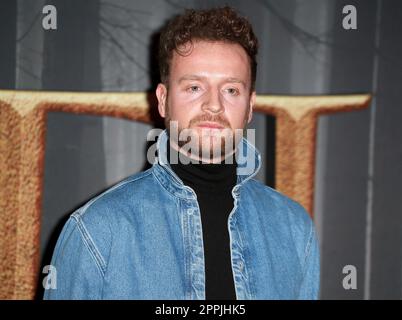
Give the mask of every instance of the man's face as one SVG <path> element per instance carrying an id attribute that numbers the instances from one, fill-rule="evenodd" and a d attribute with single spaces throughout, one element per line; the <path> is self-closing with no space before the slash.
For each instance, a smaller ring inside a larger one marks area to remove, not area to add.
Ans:
<path id="1" fill-rule="evenodd" d="M 237 128 L 242 130 L 252 119 L 252 109 L 255 99 L 255 91 L 251 92 L 251 72 L 247 53 L 240 45 L 222 42 L 194 41 L 192 49 L 189 45 L 183 47 L 184 51 L 189 54 L 181 55 L 174 52 L 170 67 L 170 73 L 167 87 L 163 84 L 159 84 L 156 91 L 159 104 L 158 108 L 161 116 L 165 118 L 165 124 L 168 129 L 171 121 L 177 121 L 179 134 L 187 128 L 199 138 L 199 144 L 203 151 L 208 148 L 208 153 L 213 153 L 215 149 L 221 150 L 223 156 L 225 149 L 225 143 L 229 138 L 233 139 L 234 132 Z M 180 148 L 181 143 L 177 142 Z"/>

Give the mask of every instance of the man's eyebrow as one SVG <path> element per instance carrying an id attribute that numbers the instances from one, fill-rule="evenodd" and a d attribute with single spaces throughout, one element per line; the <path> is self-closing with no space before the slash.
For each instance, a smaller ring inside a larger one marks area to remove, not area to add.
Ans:
<path id="1" fill-rule="evenodd" d="M 180 77 L 178 81 L 179 83 L 183 81 L 190 80 L 204 80 L 208 77 L 197 75 L 185 75 L 181 77 Z M 245 87 L 247 87 L 246 83 L 242 80 L 234 77 L 230 77 L 224 79 L 225 82 L 234 83 L 239 83 L 243 85 Z"/>
<path id="2" fill-rule="evenodd" d="M 245 87 L 247 87 L 245 82 L 243 80 L 236 78 L 227 78 L 226 81 L 232 83 L 239 83 L 243 85 Z"/>
<path id="3" fill-rule="evenodd" d="M 181 77 L 180 77 L 178 81 L 179 83 L 183 81 L 190 80 L 201 80 L 205 79 L 205 77 L 197 75 L 185 75 Z"/>

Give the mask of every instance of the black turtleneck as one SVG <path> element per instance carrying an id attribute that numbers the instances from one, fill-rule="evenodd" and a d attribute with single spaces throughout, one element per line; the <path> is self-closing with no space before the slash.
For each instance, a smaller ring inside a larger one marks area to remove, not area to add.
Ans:
<path id="1" fill-rule="evenodd" d="M 179 162 L 178 164 L 170 164 L 173 170 L 182 181 L 186 185 L 192 188 L 196 193 L 201 216 L 202 225 L 205 263 L 205 273 L 206 299 L 209 300 L 235 300 L 236 298 L 231 264 L 230 247 L 230 241 L 228 227 L 228 217 L 233 208 L 233 198 L 231 192 L 236 183 L 236 164 L 228 164 L 224 163 L 220 164 L 194 164 L 190 162 L 189 164 L 183 164 Z M 168 159 L 170 159 L 170 152 L 177 152 L 170 150 L 170 142 L 168 140 Z"/>

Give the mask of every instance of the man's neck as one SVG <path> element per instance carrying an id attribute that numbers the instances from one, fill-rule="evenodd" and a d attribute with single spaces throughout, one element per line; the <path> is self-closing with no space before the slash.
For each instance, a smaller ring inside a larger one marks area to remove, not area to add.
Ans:
<path id="1" fill-rule="evenodd" d="M 179 160 L 178 162 L 171 162 L 171 156 L 172 152 L 178 152 L 170 143 L 168 139 L 167 144 L 167 158 L 173 170 L 183 182 L 184 184 L 193 188 L 196 192 L 199 191 L 203 192 L 228 190 L 233 188 L 237 181 L 237 164 L 234 160 L 232 163 L 223 162 L 219 163 L 197 163 L 186 161 L 184 163 Z M 185 157 L 184 153 L 182 156 Z"/>
<path id="2" fill-rule="evenodd" d="M 204 157 L 197 152 L 197 153 L 191 151 L 186 151 L 182 148 L 180 148 L 176 142 L 170 139 L 168 139 L 167 149 L 170 156 L 168 157 L 169 163 L 181 163 L 186 164 L 190 163 L 195 164 L 231 164 L 235 163 L 235 155 L 236 149 L 224 154 L 225 155 L 220 154 L 219 156 L 211 157 L 208 151 L 208 157 Z"/>

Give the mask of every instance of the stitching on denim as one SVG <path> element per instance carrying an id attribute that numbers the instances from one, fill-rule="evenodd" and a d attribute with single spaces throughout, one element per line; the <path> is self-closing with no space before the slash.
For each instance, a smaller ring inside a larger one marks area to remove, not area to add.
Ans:
<path id="1" fill-rule="evenodd" d="M 167 191 L 167 192 L 180 199 L 189 200 L 193 199 L 190 195 L 190 197 L 183 196 L 178 194 L 176 194 L 171 190 L 166 187 L 162 182 L 160 178 L 156 172 L 154 171 L 158 170 L 153 167 L 150 169 L 152 170 L 152 174 L 160 185 L 163 186 L 161 187 Z M 158 164 L 157 164 L 157 165 L 161 166 Z M 162 170 L 164 170 L 163 168 Z"/>
<path id="2" fill-rule="evenodd" d="M 240 252 L 239 253 L 240 259 L 242 260 L 243 266 L 243 271 L 240 273 L 243 275 L 245 287 L 245 290 L 248 294 L 250 299 L 253 299 L 255 296 L 254 288 L 252 285 L 253 281 L 252 268 L 247 267 L 246 261 L 251 261 L 251 256 L 249 253 L 249 248 L 246 244 L 241 232 L 240 225 L 237 221 L 237 219 L 236 219 L 234 227 L 236 228 L 236 231 L 238 235 L 239 241 L 242 247 Z"/>
<path id="3" fill-rule="evenodd" d="M 191 247 L 191 276 L 201 274 L 205 283 L 205 256 L 204 245 L 202 240 L 202 225 L 200 213 L 200 208 L 197 200 L 197 209 L 198 214 L 194 214 L 189 218 L 193 223 L 193 230 L 191 230 L 191 235 L 195 237 L 194 239 L 190 238 Z M 205 286 L 203 291 L 198 290 L 199 285 L 192 281 L 191 285 L 196 295 L 197 299 L 201 299 L 202 295 L 206 296 L 205 295 Z M 197 258 L 201 258 L 204 263 L 204 267 L 202 271 L 198 268 L 193 267 L 198 264 L 195 262 L 199 259 Z M 202 246 L 200 247 L 196 246 L 200 242 Z M 198 233 L 195 231 L 199 231 Z"/>
<path id="4" fill-rule="evenodd" d="M 78 215 L 84 215 L 87 209 L 98 200 L 100 199 L 111 192 L 116 190 L 128 184 L 144 178 L 150 175 L 151 173 L 149 168 L 148 170 L 147 170 L 143 172 L 138 176 L 133 177 L 128 180 L 123 181 L 112 187 L 91 200 L 87 203 L 78 211 L 77 212 Z"/>
<path id="5" fill-rule="evenodd" d="M 183 245 L 184 259 L 185 281 L 185 296 L 187 300 L 191 300 L 191 258 L 189 253 L 188 252 L 189 249 L 190 251 L 189 244 L 186 242 L 189 241 L 188 218 L 189 218 L 187 214 L 182 214 L 180 218 L 182 226 L 182 230 L 183 234 L 182 237 Z M 180 204 L 179 205 L 181 208 Z"/>
<path id="6" fill-rule="evenodd" d="M 307 258 L 309 257 L 311 249 L 311 246 L 313 242 L 314 232 L 314 226 L 312 222 L 310 222 L 310 230 L 308 242 L 305 249 L 305 255 L 303 265 L 303 273 L 304 273 L 306 266 L 307 262 Z"/>
<path id="7" fill-rule="evenodd" d="M 95 244 L 93 240 L 85 226 L 82 220 L 79 216 L 73 215 L 74 219 L 75 219 L 84 243 L 93 258 L 103 277 L 105 276 L 106 264 L 103 258 Z"/>

